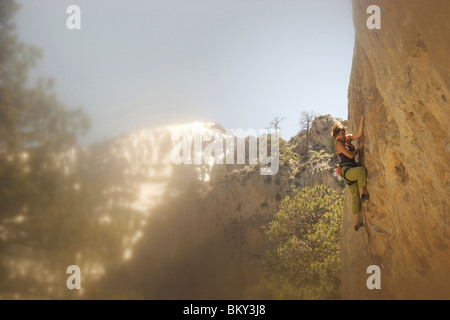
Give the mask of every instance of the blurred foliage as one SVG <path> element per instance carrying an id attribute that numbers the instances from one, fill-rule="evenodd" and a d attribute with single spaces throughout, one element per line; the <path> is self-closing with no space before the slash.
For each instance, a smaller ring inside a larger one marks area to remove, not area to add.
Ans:
<path id="1" fill-rule="evenodd" d="M 90 126 L 89 120 L 81 108 L 69 110 L 58 100 L 52 91 L 53 80 L 39 79 L 34 85 L 28 82 L 29 69 L 35 66 L 41 55 L 39 49 L 25 45 L 18 40 L 13 19 L 19 7 L 13 0 L 1 0 L 0 6 L 0 216 L 0 298 L 69 298 L 77 296 L 65 287 L 66 269 L 69 265 L 76 264 L 84 270 L 83 279 L 94 279 L 104 272 L 104 266 L 119 261 L 123 254 L 123 235 L 133 233 L 129 225 L 136 213 L 127 205 L 137 196 L 132 182 L 123 174 L 125 163 L 121 159 L 111 157 L 106 158 L 94 152 L 90 153 L 78 146 L 78 138 L 87 132 Z"/>
<path id="2" fill-rule="evenodd" d="M 343 209 L 343 196 L 321 184 L 312 188 L 306 187 L 296 194 L 293 198 L 287 197 L 280 203 L 280 210 L 276 213 L 275 218 L 266 229 L 266 233 L 273 244 L 273 249 L 268 251 L 265 264 L 266 270 L 265 279 L 261 282 L 259 290 L 264 293 L 264 298 L 277 299 L 338 299 L 340 284 L 340 228 Z"/>

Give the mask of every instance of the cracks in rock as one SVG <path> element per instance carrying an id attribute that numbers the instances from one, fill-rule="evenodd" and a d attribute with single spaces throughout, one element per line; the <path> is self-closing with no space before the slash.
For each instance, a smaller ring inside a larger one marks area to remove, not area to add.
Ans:
<path id="1" fill-rule="evenodd" d="M 377 227 L 375 224 L 371 223 L 370 224 L 371 226 L 374 231 L 383 235 L 391 236 L 392 235 L 387 232 Z"/>
<path id="2" fill-rule="evenodd" d="M 447 227 L 446 214 L 446 205 L 445 201 L 442 202 L 443 208 L 443 235 L 447 238 L 448 238 L 447 231 L 446 232 Z"/>
<path id="3" fill-rule="evenodd" d="M 408 82 L 407 88 L 409 88 L 411 86 L 412 82 L 411 72 L 411 68 L 412 67 L 408 66 L 408 70 L 409 84 Z"/>

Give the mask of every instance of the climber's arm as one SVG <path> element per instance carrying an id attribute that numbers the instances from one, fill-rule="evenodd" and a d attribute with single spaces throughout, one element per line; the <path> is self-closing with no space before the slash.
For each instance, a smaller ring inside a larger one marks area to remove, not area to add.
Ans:
<path id="1" fill-rule="evenodd" d="M 347 136 L 347 140 L 348 138 L 350 141 L 359 139 L 362 136 L 363 132 L 363 127 L 364 123 L 365 115 L 363 115 L 360 122 L 359 129 L 357 134 L 351 134 Z"/>
<path id="2" fill-rule="evenodd" d="M 336 150 L 338 154 L 341 153 L 352 159 L 353 159 L 360 150 L 360 148 L 357 148 L 353 151 L 349 150 L 342 141 L 337 140 L 336 143 Z"/>

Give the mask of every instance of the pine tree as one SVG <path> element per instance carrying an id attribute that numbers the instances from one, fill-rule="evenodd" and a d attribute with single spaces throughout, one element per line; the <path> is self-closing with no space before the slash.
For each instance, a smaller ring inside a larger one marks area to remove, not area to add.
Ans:
<path id="1" fill-rule="evenodd" d="M 281 202 L 279 211 L 266 230 L 266 234 L 273 243 L 274 248 L 268 252 L 266 267 L 267 271 L 263 286 L 267 292 L 272 292 L 273 298 L 280 299 L 335 299 L 339 297 L 340 278 L 340 259 L 339 252 L 341 218 L 343 210 L 343 197 L 336 192 L 321 185 L 312 188 L 306 187 L 299 192 L 292 198 L 288 197 Z"/>

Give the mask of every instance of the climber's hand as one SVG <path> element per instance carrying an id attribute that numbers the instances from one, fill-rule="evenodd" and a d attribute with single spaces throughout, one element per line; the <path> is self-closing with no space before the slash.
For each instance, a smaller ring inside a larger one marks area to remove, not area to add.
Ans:
<path id="1" fill-rule="evenodd" d="M 351 135 L 347 135 L 349 136 L 346 136 L 346 138 L 345 142 L 348 144 L 350 144 L 352 140 L 352 139 Z"/>
<path id="2" fill-rule="evenodd" d="M 361 125 L 362 124 L 364 123 L 365 115 L 363 115 L 360 121 Z"/>

